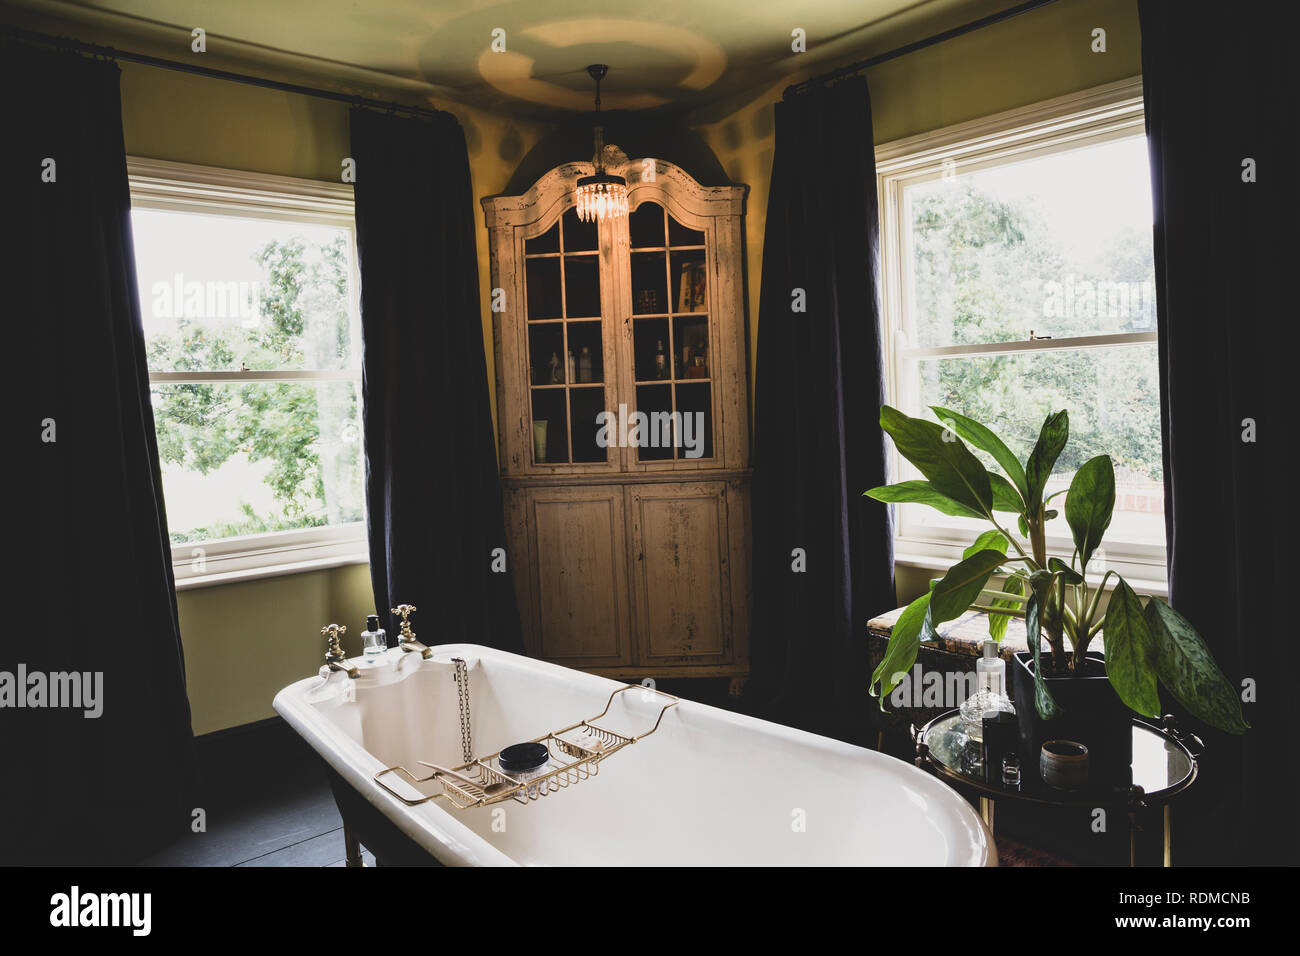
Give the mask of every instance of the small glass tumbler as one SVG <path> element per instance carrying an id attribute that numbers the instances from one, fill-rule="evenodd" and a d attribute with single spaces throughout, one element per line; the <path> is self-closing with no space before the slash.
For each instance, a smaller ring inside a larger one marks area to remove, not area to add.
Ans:
<path id="1" fill-rule="evenodd" d="M 1002 783 L 1006 786 L 1019 788 L 1021 780 L 1021 768 L 1018 756 L 1013 753 L 1007 753 L 1002 760 Z"/>

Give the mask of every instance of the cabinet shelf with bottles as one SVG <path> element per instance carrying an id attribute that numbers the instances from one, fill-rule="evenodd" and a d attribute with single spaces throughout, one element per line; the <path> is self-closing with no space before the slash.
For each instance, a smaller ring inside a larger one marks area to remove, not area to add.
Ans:
<path id="1" fill-rule="evenodd" d="M 483 199 L 491 245 L 492 285 L 504 293 L 494 330 L 500 446 L 512 558 L 531 653 L 610 675 L 635 677 L 683 667 L 698 675 L 739 675 L 748 670 L 748 369 L 741 284 L 741 234 L 745 186 L 703 187 L 677 166 L 657 160 L 629 160 L 612 145 L 606 148 L 606 167 L 629 181 L 629 215 L 620 219 L 583 224 L 574 210 L 573 186 L 593 165 L 569 163 L 548 172 L 524 194 Z"/>

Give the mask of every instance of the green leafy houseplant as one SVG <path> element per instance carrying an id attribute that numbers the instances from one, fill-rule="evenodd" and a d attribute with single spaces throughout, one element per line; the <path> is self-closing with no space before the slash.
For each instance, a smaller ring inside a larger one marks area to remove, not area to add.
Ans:
<path id="1" fill-rule="evenodd" d="M 1113 570 L 1091 583 L 1087 569 L 1111 521 L 1115 502 L 1114 468 L 1109 455 L 1094 456 L 1077 470 L 1068 489 L 1045 496 L 1046 484 L 1069 438 L 1067 411 L 1050 414 L 1024 464 L 988 427 L 948 409 L 931 406 L 940 423 L 913 418 L 885 405 L 879 419 L 900 452 L 925 477 L 870 489 L 864 494 L 886 503 L 924 503 L 948 515 L 985 519 L 991 523 L 929 592 L 908 605 L 893 628 L 884 658 L 872 675 L 871 692 L 884 700 L 914 664 L 921 642 L 937 638 L 936 627 L 972 609 L 988 612 L 993 639 L 1002 640 L 1010 617 L 1024 618 L 1033 665 L 1035 706 L 1041 718 L 1048 721 L 1062 711 L 1042 678 L 1085 673 L 1089 643 L 1103 633 L 1107 678 L 1122 702 L 1138 714 L 1157 718 L 1162 710 L 1157 689 L 1160 684 L 1192 714 L 1212 726 L 1236 734 L 1248 729 L 1236 692 L 1218 668 L 1197 629 L 1162 600 L 1141 597 Z M 1059 513 L 1048 505 L 1065 493 L 1063 509 L 1076 546 L 1069 562 L 1047 554 L 1045 524 Z M 965 442 L 990 455 L 1001 472 L 988 470 Z M 1004 527 L 999 515 L 1014 515 L 1023 542 Z M 1101 599 L 1112 576 L 1116 581 L 1104 615 L 1100 611 Z M 1042 659 L 1041 642 L 1046 638 L 1051 657 Z M 1005 576 L 1001 585 L 989 585 L 994 575 Z"/>

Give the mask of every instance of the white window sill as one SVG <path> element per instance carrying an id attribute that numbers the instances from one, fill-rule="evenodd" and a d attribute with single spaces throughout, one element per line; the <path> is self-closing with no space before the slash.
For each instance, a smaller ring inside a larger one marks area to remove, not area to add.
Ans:
<path id="1" fill-rule="evenodd" d="M 1138 594 L 1168 598 L 1168 585 L 1164 566 L 1130 561 L 1111 560 L 1107 565 L 1107 569 L 1114 569 Z M 962 558 L 959 550 L 952 558 L 926 554 L 908 553 L 902 543 L 896 543 L 894 565 L 943 573 Z"/>
<path id="2" fill-rule="evenodd" d="M 176 591 L 264 579 L 352 565 L 369 563 L 369 556 L 364 523 L 353 525 L 249 536 L 241 538 L 173 545 L 172 553 Z"/>
<path id="3" fill-rule="evenodd" d="M 176 577 L 175 589 L 179 592 L 188 590 L 303 573 L 351 565 L 368 564 L 369 556 L 366 551 L 349 555 L 265 566 L 253 569 L 192 575 L 184 578 Z"/>

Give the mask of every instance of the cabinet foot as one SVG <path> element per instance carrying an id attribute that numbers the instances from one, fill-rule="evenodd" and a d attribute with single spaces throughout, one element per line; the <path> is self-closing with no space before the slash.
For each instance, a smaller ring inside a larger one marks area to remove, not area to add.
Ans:
<path id="1" fill-rule="evenodd" d="M 748 676 L 737 676 L 730 679 L 728 692 L 730 697 L 737 697 L 742 696 L 748 680 Z"/>

